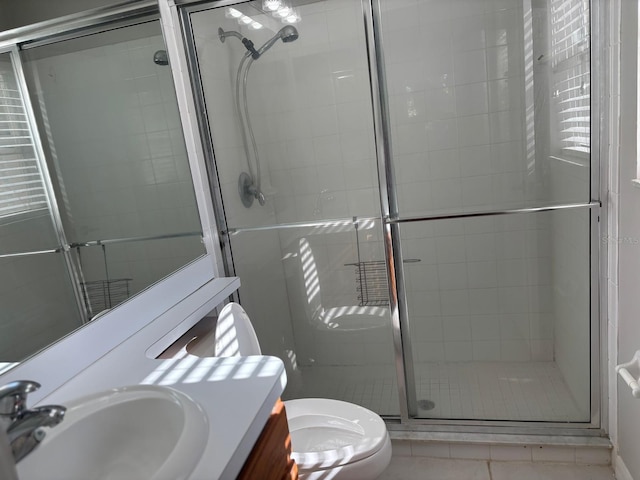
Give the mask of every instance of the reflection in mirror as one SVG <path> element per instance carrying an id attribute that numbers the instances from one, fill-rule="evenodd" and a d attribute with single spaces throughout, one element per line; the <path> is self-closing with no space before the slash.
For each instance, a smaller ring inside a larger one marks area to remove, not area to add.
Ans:
<path id="1" fill-rule="evenodd" d="M 0 302 L 1 307 L 0 326 L 0 372 L 14 363 L 24 358 L 81 325 L 81 317 L 76 305 L 72 284 L 65 268 L 64 260 L 58 251 L 58 243 L 51 217 L 45 188 L 29 127 L 28 120 L 9 53 L 0 55 Z"/>
<path id="2" fill-rule="evenodd" d="M 44 185 L 37 159 L 34 144 L 30 134 L 27 116 L 20 94 L 10 55 L 6 53 L 0 55 L 0 255 L 54 249 L 59 246 L 49 211 Z"/>
<path id="3" fill-rule="evenodd" d="M 6 364 L 20 361 L 38 351 L 82 325 L 82 320 L 75 301 L 71 282 L 61 253 L 44 254 L 0 258 L 0 303 L 2 307 L 2 316 L 0 320 L 0 373 Z"/>
<path id="4" fill-rule="evenodd" d="M 46 162 L 61 220 L 53 223 L 46 199 L 18 226 L 8 231 L 0 217 L 0 255 L 17 252 L 29 255 L 36 251 L 51 251 L 33 258 L 8 258 L 5 263 L 15 265 L 14 270 L 2 267 L 0 281 L 9 285 L 19 273 L 23 293 L 12 298 L 15 312 L 9 312 L 4 301 L 1 323 L 0 362 L 20 361 L 108 309 L 112 308 L 205 252 L 170 67 L 156 60 L 155 52 L 165 49 L 159 21 L 155 20 L 99 33 L 24 49 L 21 56 Z M 36 157 L 30 145 L 26 145 L 8 160 Z M 34 174 L 33 186 L 44 192 L 37 168 Z M 28 124 L 24 122 L 25 136 L 29 138 Z M 15 88 L 16 103 L 20 103 L 20 95 Z M 7 120 L 21 120 L 13 114 Z M 5 82 L 0 87 L 14 89 Z M 16 167 L 27 168 L 26 164 L 17 163 Z M 3 155 L 1 169 L 7 164 Z M 5 286 L 2 293 L 12 291 Z"/>
<path id="5" fill-rule="evenodd" d="M 26 50 L 23 55 L 38 112 L 46 131 L 46 147 L 57 190 L 63 203 L 60 207 L 65 232 L 74 252 L 74 258 L 81 274 L 85 306 L 89 317 L 116 305 L 204 252 L 201 242 L 200 226 L 170 68 L 163 63 L 155 61 L 156 53 L 164 48 L 159 21 L 141 24 Z"/>

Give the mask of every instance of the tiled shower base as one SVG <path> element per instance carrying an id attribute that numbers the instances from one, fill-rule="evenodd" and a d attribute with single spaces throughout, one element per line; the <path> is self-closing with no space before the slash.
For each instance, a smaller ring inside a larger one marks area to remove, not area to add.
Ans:
<path id="1" fill-rule="evenodd" d="M 461 363 L 424 363 L 415 365 L 416 386 L 418 401 L 420 417 L 429 418 L 564 422 L 589 421 L 589 412 L 580 411 L 567 386 L 560 371 L 554 362 L 467 362 Z M 302 368 L 302 387 L 297 396 L 334 398 L 356 403 L 383 415 L 399 415 L 395 370 L 390 366 L 313 366 Z"/>

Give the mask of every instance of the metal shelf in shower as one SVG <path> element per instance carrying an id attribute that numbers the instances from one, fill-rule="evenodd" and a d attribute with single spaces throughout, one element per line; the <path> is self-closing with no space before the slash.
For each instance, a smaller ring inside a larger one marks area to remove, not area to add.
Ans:
<path id="1" fill-rule="evenodd" d="M 81 285 L 85 303 L 91 307 L 91 311 L 96 314 L 104 310 L 109 309 L 128 299 L 130 295 L 130 288 L 131 278 L 117 278 L 119 279 L 97 280 L 93 281 L 81 282 Z"/>
<path id="2" fill-rule="evenodd" d="M 389 303 L 389 292 L 388 288 L 386 262 L 381 260 L 379 261 L 361 261 L 344 265 L 349 266 L 354 266 L 355 268 L 357 297 L 359 306 L 387 306 Z"/>
<path id="3" fill-rule="evenodd" d="M 344 265 L 355 267 L 355 274 L 357 298 L 360 307 L 371 306 L 389 306 L 389 295 L 387 275 L 387 264 L 385 260 L 374 260 L 362 261 L 359 236 L 359 221 L 357 217 L 353 217 L 353 224 L 355 229 L 356 239 L 356 248 L 358 261 Z M 415 263 L 420 262 L 420 259 L 405 259 L 403 263 Z"/>
<path id="4" fill-rule="evenodd" d="M 355 267 L 355 272 L 357 299 L 360 306 L 389 306 L 389 293 L 387 279 L 387 269 L 386 262 L 382 260 L 374 260 L 372 261 L 362 261 L 345 264 L 345 266 L 351 266 Z M 415 263 L 420 262 L 420 259 L 405 259 L 403 263 Z"/>

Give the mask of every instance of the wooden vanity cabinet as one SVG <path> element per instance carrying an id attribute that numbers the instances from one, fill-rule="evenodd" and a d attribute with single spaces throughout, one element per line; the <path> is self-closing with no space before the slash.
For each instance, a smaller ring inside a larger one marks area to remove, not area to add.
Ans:
<path id="1" fill-rule="evenodd" d="M 274 407 L 268 420 L 250 455 L 246 461 L 239 475 L 237 480 L 298 480 L 298 467 L 291 458 L 291 440 L 286 415 L 284 403 L 279 399 Z"/>

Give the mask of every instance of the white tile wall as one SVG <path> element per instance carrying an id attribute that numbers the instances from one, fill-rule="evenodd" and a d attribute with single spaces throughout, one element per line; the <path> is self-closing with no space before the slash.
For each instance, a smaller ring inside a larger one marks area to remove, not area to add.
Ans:
<path id="1" fill-rule="evenodd" d="M 520 206 L 539 195 L 535 176 L 525 175 L 528 169 L 524 145 L 524 58 L 522 5 L 517 2 L 498 3 L 483 0 L 470 5 L 444 1 L 383 3 L 383 27 L 385 35 L 385 55 L 390 86 L 390 105 L 400 208 L 404 215 L 429 213 L 435 210 L 462 211 Z M 438 222 L 439 232 L 418 232 L 416 227 L 402 227 L 404 255 L 422 260 L 407 267 L 408 296 L 416 359 L 448 361 L 488 360 L 523 361 L 553 359 L 552 305 L 538 300 L 547 297 L 550 287 L 550 250 L 546 242 L 548 222 L 520 218 Z M 434 329 L 423 324 L 429 317 L 445 335 L 433 336 Z M 412 48 L 420 37 L 420 56 Z"/>
<path id="2" fill-rule="evenodd" d="M 406 264 L 407 292 L 414 342 L 420 345 L 414 351 L 418 360 L 463 361 L 472 360 L 541 361 L 553 359 L 553 307 L 549 301 L 551 253 L 547 237 L 548 221 L 542 214 L 535 217 L 520 216 L 432 222 L 432 228 L 410 225 L 402 226 L 403 252 L 406 257 L 420 259 L 420 263 Z M 445 341 L 444 349 L 436 348 L 433 342 Z"/>
<path id="3" fill-rule="evenodd" d="M 434 209 L 463 210 L 521 205 L 537 189 L 533 177 L 522 176 L 527 169 L 523 143 L 524 121 L 524 59 L 522 6 L 515 2 L 498 5 L 489 1 L 475 2 L 472 8 L 458 8 L 458 2 L 432 1 L 428 2 L 416 1 L 409 6 L 399 2 L 383 4 L 383 29 L 385 33 L 385 60 L 387 64 L 395 162 L 399 175 L 399 200 L 403 214 L 422 214 Z M 433 168 L 425 177 L 404 175 L 405 162 L 429 161 L 435 156 L 440 157 L 439 168 Z M 500 161 L 494 150 L 507 153 L 506 169 Z M 414 10 L 424 12 L 408 24 L 407 19 Z M 420 55 L 415 55 L 415 45 L 420 44 Z M 408 153 L 414 154 L 410 160 L 403 156 Z M 446 178 L 439 174 L 445 168 Z"/>

